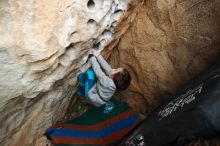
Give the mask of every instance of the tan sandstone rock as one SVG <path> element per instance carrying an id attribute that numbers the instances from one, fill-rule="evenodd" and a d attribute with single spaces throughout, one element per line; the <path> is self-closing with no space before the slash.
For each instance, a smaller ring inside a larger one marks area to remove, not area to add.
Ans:
<path id="1" fill-rule="evenodd" d="M 143 113 L 149 113 L 164 100 L 172 95 L 175 91 L 180 86 L 210 65 L 212 63 L 220 58 L 220 0 L 215 0 L 145 0 L 143 5 L 133 12 L 134 20 L 130 27 L 123 36 L 114 38 L 113 43 L 109 45 L 105 53 L 106 56 L 109 56 L 111 51 L 110 63 L 115 67 L 122 66 L 128 68 L 132 75 L 133 80 L 129 89 L 118 96 L 129 103 L 133 107 L 137 110 Z M 122 34 L 121 29 L 129 23 L 125 21 L 120 24 L 116 30 L 115 36 Z"/>
<path id="2" fill-rule="evenodd" d="M 62 118 L 68 105 L 70 99 L 76 91 L 76 78 L 80 68 L 84 63 L 89 50 L 94 44 L 99 44 L 99 49 L 101 49 L 111 41 L 114 33 L 115 26 L 120 22 L 120 18 L 124 15 L 129 7 L 137 5 L 138 1 L 132 3 L 128 0 L 41 0 L 21 0 L 17 1 L 11 0 L 1 0 L 0 3 L 0 145 L 9 146 L 22 146 L 43 145 L 45 138 L 40 138 L 45 130 L 53 123 Z"/>
<path id="3" fill-rule="evenodd" d="M 114 67 L 123 66 L 129 69 L 132 74 L 133 81 L 129 89 L 121 94 L 117 96 L 126 101 L 137 110 L 143 113 L 150 112 L 172 93 L 181 85 L 219 58 L 220 51 L 219 50 L 220 43 L 219 36 L 220 27 L 219 23 L 220 7 L 220 2 L 216 0 L 127 0 L 52 0 L 21 0 L 17 1 L 11 0 L 1 0 L 0 3 L 0 145 L 7 146 L 37 146 L 45 145 L 49 142 L 42 135 L 45 130 L 53 123 L 62 118 L 70 100 L 77 88 L 76 82 L 76 78 L 84 62 L 89 50 L 94 44 L 98 44 L 98 48 L 102 49 L 107 45 L 106 49 L 103 53 L 107 58 L 111 53 L 110 62 Z"/>

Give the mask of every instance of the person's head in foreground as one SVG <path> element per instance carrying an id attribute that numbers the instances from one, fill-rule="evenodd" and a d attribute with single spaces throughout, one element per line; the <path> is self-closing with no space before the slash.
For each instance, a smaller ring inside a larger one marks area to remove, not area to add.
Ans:
<path id="1" fill-rule="evenodd" d="M 112 69 L 112 70 L 109 74 L 109 76 L 112 80 L 113 78 L 114 83 L 116 86 L 116 91 L 119 92 L 124 90 L 128 88 L 130 84 L 131 80 L 131 78 L 130 74 L 127 70 L 127 69 L 122 68 L 118 68 L 116 69 Z"/>

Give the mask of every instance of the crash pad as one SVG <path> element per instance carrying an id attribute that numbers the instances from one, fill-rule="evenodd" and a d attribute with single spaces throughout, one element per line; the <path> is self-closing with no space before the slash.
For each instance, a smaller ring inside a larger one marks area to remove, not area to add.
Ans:
<path id="1" fill-rule="evenodd" d="M 46 133 L 51 141 L 55 146 L 92 146 L 109 145 L 113 145 L 120 139 L 124 136 L 140 122 L 140 117 L 138 113 L 129 108 L 127 104 L 121 102 L 121 101 L 114 99 L 110 100 L 114 103 L 115 107 L 111 112 L 107 114 L 103 113 L 104 107 L 97 107 L 91 106 L 84 114 L 79 117 L 66 121 L 63 123 L 56 124 L 51 127 L 47 129 Z"/>

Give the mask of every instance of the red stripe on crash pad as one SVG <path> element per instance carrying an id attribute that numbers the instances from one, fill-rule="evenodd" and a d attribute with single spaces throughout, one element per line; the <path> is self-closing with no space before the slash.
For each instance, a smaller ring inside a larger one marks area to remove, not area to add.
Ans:
<path id="1" fill-rule="evenodd" d="M 82 131 L 99 131 L 99 130 L 108 126 L 114 123 L 121 121 L 121 120 L 134 115 L 135 114 L 137 113 L 132 110 L 129 110 L 125 112 L 120 114 L 117 116 L 102 122 L 95 125 L 85 125 L 69 124 L 60 124 L 60 127 L 59 125 L 54 127 L 59 127 L 67 129 L 70 129 Z M 53 126 L 52 128 L 54 128 Z"/>
<path id="2" fill-rule="evenodd" d="M 52 143 L 57 144 L 74 144 L 78 145 L 76 144 L 80 145 L 85 144 L 89 145 L 87 144 L 92 145 L 102 145 L 104 142 L 101 141 L 101 139 L 87 138 L 74 138 L 70 137 L 72 138 L 68 137 L 52 137 Z"/>

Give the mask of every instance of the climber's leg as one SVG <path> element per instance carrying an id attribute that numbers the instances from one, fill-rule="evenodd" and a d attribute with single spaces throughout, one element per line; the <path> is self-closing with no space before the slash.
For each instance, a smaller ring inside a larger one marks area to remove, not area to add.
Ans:
<path id="1" fill-rule="evenodd" d="M 95 85 L 95 74 L 93 70 L 92 69 L 88 69 L 85 74 L 86 77 L 85 82 L 85 86 L 84 90 L 86 99 L 89 100 L 88 93 L 91 88 Z"/>

